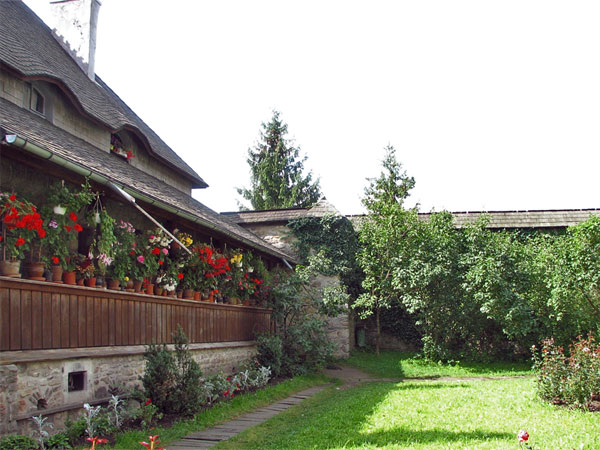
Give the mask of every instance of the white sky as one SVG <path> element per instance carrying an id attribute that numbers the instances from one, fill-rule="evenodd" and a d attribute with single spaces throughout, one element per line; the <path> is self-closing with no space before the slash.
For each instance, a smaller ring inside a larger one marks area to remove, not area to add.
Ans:
<path id="1" fill-rule="evenodd" d="M 250 186 L 246 150 L 257 141 L 261 123 L 270 120 L 272 109 L 279 109 L 296 143 L 308 157 L 307 166 L 321 180 L 322 192 L 344 214 L 362 213 L 360 199 L 368 178 L 379 175 L 384 145 L 392 144 L 409 175 L 417 179 L 411 202 L 419 202 L 421 211 L 585 208 L 600 207 L 598 172 L 600 160 L 600 1 L 503 0 L 441 1 L 263 1 L 103 0 L 99 18 L 96 73 L 211 186 L 194 192 L 196 198 L 217 211 L 237 210 L 235 186 Z M 25 0 L 36 11 L 49 0 Z"/>

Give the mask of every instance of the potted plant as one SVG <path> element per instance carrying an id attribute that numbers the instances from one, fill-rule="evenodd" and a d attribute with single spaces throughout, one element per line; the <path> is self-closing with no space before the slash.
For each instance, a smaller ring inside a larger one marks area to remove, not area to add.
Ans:
<path id="1" fill-rule="evenodd" d="M 104 208 L 97 210 L 97 217 L 98 223 L 95 228 L 95 232 L 90 247 L 89 256 L 95 263 L 97 275 L 97 281 L 100 286 L 105 287 L 104 278 L 109 267 L 112 263 L 114 259 L 114 254 L 116 249 L 117 239 L 115 232 L 115 221 Z M 96 223 L 96 217 L 94 217 L 94 223 Z"/>
<path id="2" fill-rule="evenodd" d="M 43 221 L 35 206 L 31 203 L 23 199 L 19 199 L 15 193 L 0 193 L 0 219 L 1 223 L 0 246 L 1 251 L 0 260 L 0 275 L 16 277 L 20 276 L 19 270 L 21 261 L 25 258 L 25 253 L 32 248 L 36 247 L 46 236 L 46 231 L 43 226 Z"/>
<path id="3" fill-rule="evenodd" d="M 118 224 L 114 228 L 114 233 L 115 241 L 112 247 L 114 257 L 111 266 L 107 269 L 111 278 L 112 289 L 119 289 L 118 285 L 129 275 L 130 269 L 130 253 L 134 251 L 136 239 L 135 229 L 131 223 L 120 220 Z"/>
<path id="4" fill-rule="evenodd" d="M 64 180 L 62 180 L 51 185 L 49 190 L 48 201 L 52 208 L 53 214 L 63 216 L 68 210 L 77 213 L 84 207 L 90 205 L 97 195 L 97 194 L 92 191 L 87 177 L 81 186 L 81 190 L 77 192 L 66 186 Z"/>
<path id="5" fill-rule="evenodd" d="M 96 284 L 95 269 L 92 258 L 91 259 L 89 254 L 88 256 L 80 260 L 76 265 L 75 269 L 77 273 L 78 277 L 78 284 L 84 284 L 89 287 L 95 287 Z"/>

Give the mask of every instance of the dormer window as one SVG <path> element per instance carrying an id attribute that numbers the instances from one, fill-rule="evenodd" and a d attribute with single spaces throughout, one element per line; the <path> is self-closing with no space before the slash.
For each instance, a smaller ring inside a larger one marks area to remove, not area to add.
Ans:
<path id="1" fill-rule="evenodd" d="M 43 95 L 36 88 L 32 87 L 31 90 L 31 94 L 30 109 L 33 111 L 42 115 L 45 115 L 45 99 Z"/>
<path id="2" fill-rule="evenodd" d="M 121 139 L 118 135 L 112 133 L 111 137 L 111 141 L 110 150 L 112 153 L 124 158 L 129 162 L 135 156 L 131 150 L 127 150 L 125 149 Z"/>

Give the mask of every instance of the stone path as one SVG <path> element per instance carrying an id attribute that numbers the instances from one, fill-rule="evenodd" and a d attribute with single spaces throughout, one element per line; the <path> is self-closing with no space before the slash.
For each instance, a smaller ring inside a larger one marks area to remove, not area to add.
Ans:
<path id="1" fill-rule="evenodd" d="M 209 448 L 240 433 L 246 429 L 259 424 L 284 411 L 321 391 L 327 387 L 325 384 L 307 389 L 268 406 L 240 416 L 235 419 L 189 435 L 178 441 L 174 442 L 165 449 L 167 450 L 199 450 Z"/>

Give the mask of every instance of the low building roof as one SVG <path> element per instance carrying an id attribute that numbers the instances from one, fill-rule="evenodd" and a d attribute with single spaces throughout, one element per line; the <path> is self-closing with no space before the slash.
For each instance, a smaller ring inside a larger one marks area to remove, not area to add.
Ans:
<path id="1" fill-rule="evenodd" d="M 297 219 L 308 217 L 322 217 L 328 214 L 340 215 L 336 208 L 323 197 L 320 201 L 313 206 L 308 208 L 294 208 L 282 209 L 262 210 L 231 212 L 222 212 L 221 214 L 225 216 L 230 220 L 241 225 L 246 224 L 263 224 L 285 223 Z"/>
<path id="2" fill-rule="evenodd" d="M 82 113 L 105 126 L 113 132 L 129 129 L 137 134 L 147 145 L 150 152 L 175 170 L 191 180 L 194 188 L 204 188 L 209 185 L 182 159 L 96 75 L 96 83 L 90 79 L 57 40 L 56 36 L 44 22 L 20 0 L 1 0 L 0 5 L 0 67 L 5 66 L 22 78 L 31 80 L 40 79 L 54 83 L 60 87 Z"/>
<path id="3" fill-rule="evenodd" d="M 61 157 L 108 179 L 142 194 L 147 197 L 171 206 L 176 210 L 190 214 L 206 227 L 213 229 L 235 240 L 272 256 L 285 259 L 295 263 L 295 258 L 270 245 L 254 234 L 207 207 L 195 199 L 158 179 L 136 168 L 125 161 L 86 142 L 53 125 L 45 119 L 6 100 L 0 98 L 0 127 L 5 129 L 7 134 L 16 134 L 41 147 Z"/>

